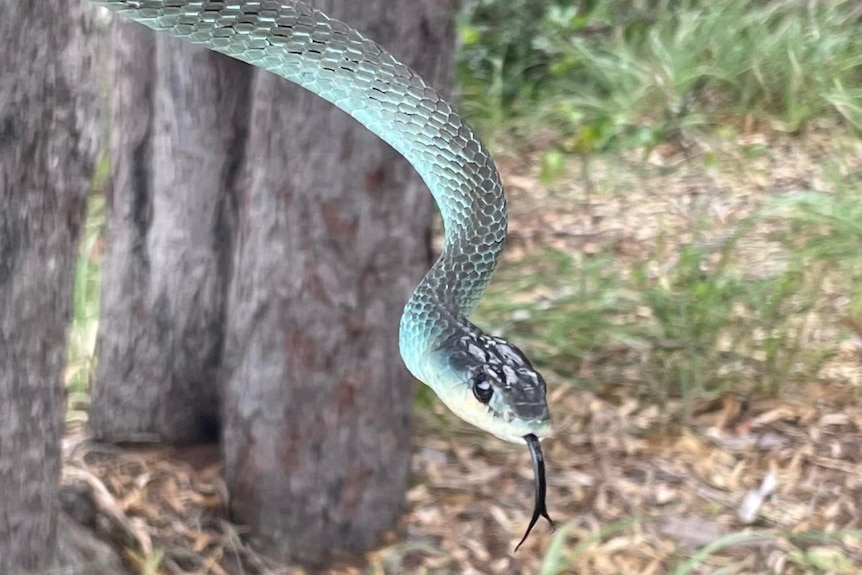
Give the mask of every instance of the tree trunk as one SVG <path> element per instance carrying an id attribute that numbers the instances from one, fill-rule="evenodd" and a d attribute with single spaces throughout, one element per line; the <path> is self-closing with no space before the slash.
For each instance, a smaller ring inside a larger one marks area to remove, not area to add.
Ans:
<path id="1" fill-rule="evenodd" d="M 225 298 L 233 249 L 236 175 L 243 160 L 253 69 L 239 62 L 152 32 L 139 25 L 117 20 L 113 40 L 115 56 L 111 153 L 113 189 L 109 199 L 108 238 L 103 268 L 103 285 L 97 375 L 91 410 L 91 429 L 97 438 L 108 441 L 162 440 L 176 444 L 214 439 L 218 431 L 217 378 L 224 338 Z"/>
<path id="2" fill-rule="evenodd" d="M 30 2 L 0 2 L 0 170 L 0 573 L 45 573 L 65 567 L 69 573 L 119 573 L 117 564 L 90 564 L 74 570 L 75 564 L 92 560 L 78 534 L 72 533 L 59 513 L 58 490 L 64 401 L 61 376 L 65 358 L 65 336 L 70 313 L 73 262 L 84 213 L 85 199 L 96 157 L 99 126 L 96 114 L 99 101 L 92 9 L 76 1 L 41 0 Z"/>
<path id="3" fill-rule="evenodd" d="M 346 115 L 311 94 L 270 75 L 257 74 L 253 92 L 254 101 L 238 211 L 239 240 L 230 292 L 222 410 L 224 427 L 223 448 L 233 518 L 250 525 L 257 545 L 276 558 L 316 563 L 335 553 L 361 551 L 374 544 L 384 530 L 392 529 L 400 512 L 409 471 L 411 382 L 398 354 L 398 324 L 403 304 L 429 264 L 430 196 L 406 161 Z M 448 88 L 453 40 L 453 4 L 431 0 L 370 0 L 363 2 L 316 2 L 328 15 L 350 23 L 391 50 L 438 88 Z"/>

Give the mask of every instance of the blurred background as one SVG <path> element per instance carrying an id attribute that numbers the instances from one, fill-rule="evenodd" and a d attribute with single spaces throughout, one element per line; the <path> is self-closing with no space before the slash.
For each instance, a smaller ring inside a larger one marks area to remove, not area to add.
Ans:
<path id="1" fill-rule="evenodd" d="M 722 574 L 846 574 L 862 572 L 862 167 L 862 4 L 839 0 L 617 1 L 480 0 L 464 2 L 458 15 L 457 101 L 489 146 L 503 175 L 512 211 L 507 255 L 481 306 L 477 322 L 522 346 L 548 381 L 557 435 L 545 443 L 549 482 L 548 506 L 558 528 L 551 534 L 541 524 L 517 555 L 510 553 L 528 518 L 532 495 L 528 453 L 478 434 L 444 410 L 428 390 L 419 388 L 414 408 L 418 423 L 412 481 L 402 533 L 357 565 L 345 564 L 326 573 Z M 73 322 L 65 381 L 69 391 L 68 428 L 75 431 L 85 422 L 95 355 L 105 211 L 103 188 L 109 166 L 104 161 L 98 171 L 76 268 Z M 137 558 L 142 573 L 158 573 L 166 543 L 155 540 L 149 556 Z M 217 473 L 193 489 L 203 506 Z M 166 481 L 178 481 L 176 472 L 163 467 Z"/>

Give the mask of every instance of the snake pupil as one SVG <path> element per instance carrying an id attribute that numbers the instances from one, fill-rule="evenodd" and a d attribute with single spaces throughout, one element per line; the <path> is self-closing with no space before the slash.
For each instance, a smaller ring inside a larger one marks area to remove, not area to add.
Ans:
<path id="1" fill-rule="evenodd" d="M 486 404 L 489 402 L 493 394 L 493 388 L 487 380 L 487 378 L 484 373 L 479 373 L 474 379 L 472 388 L 474 395 L 479 402 Z"/>

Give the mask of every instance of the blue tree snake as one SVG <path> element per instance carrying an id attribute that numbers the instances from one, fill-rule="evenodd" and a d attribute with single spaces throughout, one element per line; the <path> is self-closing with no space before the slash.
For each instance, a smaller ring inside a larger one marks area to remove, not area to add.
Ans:
<path id="1" fill-rule="evenodd" d="M 91 0 L 137 22 L 272 72 L 313 92 L 343 110 L 398 151 L 412 164 L 432 193 L 443 217 L 445 236 L 443 252 L 410 297 L 401 317 L 399 342 L 402 359 L 411 373 L 426 385 L 460 418 L 506 441 L 529 445 L 535 476 L 534 510 L 520 547 L 541 515 L 552 523 L 545 506 L 545 472 L 540 440 L 552 431 L 544 381 L 519 349 L 501 338 L 487 334 L 468 320 L 490 279 L 503 250 L 507 227 L 506 200 L 495 163 L 472 129 L 451 106 L 408 67 L 354 29 L 296 0 Z"/>

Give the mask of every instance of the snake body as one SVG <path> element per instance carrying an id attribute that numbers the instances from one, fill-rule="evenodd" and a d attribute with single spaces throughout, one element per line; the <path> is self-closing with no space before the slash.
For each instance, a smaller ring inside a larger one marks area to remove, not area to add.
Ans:
<path id="1" fill-rule="evenodd" d="M 530 447 L 538 449 L 538 439 L 551 432 L 544 381 L 515 346 L 485 333 L 468 321 L 501 256 L 507 227 L 506 201 L 495 163 L 472 129 L 450 105 L 418 75 L 378 45 L 344 23 L 335 20 L 301 2 L 281 0 L 93 0 L 99 4 L 150 27 L 270 71 L 309 90 L 342 109 L 402 154 L 415 168 L 432 193 L 444 220 L 445 238 L 443 253 L 409 298 L 401 317 L 399 342 L 403 361 L 414 376 L 431 387 L 446 405 L 465 420 L 507 441 L 535 441 Z"/>

